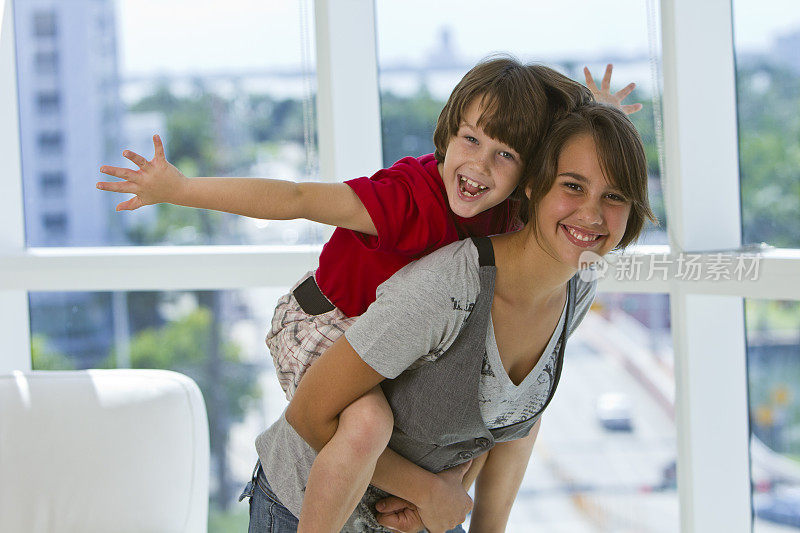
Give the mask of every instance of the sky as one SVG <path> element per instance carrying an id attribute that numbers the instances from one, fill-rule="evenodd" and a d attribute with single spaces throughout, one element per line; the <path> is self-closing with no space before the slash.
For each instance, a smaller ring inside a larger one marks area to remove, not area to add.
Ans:
<path id="1" fill-rule="evenodd" d="M 376 0 L 379 61 L 417 60 L 436 50 L 441 28 L 449 26 L 454 46 L 469 62 L 495 51 L 508 51 L 524 59 L 574 58 L 598 58 L 604 55 L 646 53 L 649 47 L 648 24 L 648 0 L 529 0 L 495 0 L 490 3 L 483 0 Z M 313 0 L 122 0 L 117 0 L 122 69 L 125 75 L 165 72 L 216 71 L 299 65 L 301 58 L 301 5 L 313 10 Z M 800 28 L 800 3 L 796 0 L 733 0 L 737 48 L 766 50 L 774 37 Z M 304 30 L 313 36 L 313 19 L 307 16 Z"/>

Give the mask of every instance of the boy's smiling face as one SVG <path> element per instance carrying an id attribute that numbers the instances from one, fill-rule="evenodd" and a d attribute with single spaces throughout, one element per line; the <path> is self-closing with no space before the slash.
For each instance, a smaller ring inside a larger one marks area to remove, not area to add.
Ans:
<path id="1" fill-rule="evenodd" d="M 456 135 L 449 140 L 443 163 L 437 166 L 444 183 L 450 207 L 455 214 L 464 218 L 470 218 L 501 203 L 513 192 L 519 183 L 523 168 L 523 163 L 519 154 L 510 146 L 487 135 L 478 124 L 483 111 L 479 96 L 471 102 L 465 112 Z"/>

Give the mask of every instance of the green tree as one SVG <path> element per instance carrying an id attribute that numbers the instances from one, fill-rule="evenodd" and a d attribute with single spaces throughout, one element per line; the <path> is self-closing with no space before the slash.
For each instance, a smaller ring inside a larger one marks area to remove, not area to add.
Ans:
<path id="1" fill-rule="evenodd" d="M 390 92 L 382 92 L 381 97 L 381 112 L 383 159 L 384 165 L 388 167 L 401 158 L 408 156 L 417 156 L 434 152 L 433 134 L 439 114 L 444 106 L 444 102 L 434 99 L 424 85 L 415 95 L 409 98 L 397 96 Z"/>
<path id="2" fill-rule="evenodd" d="M 790 69 L 771 63 L 765 58 L 739 61 L 737 72 L 740 171 L 743 225 L 743 239 L 745 243 L 763 242 L 780 247 L 800 247 L 797 228 L 800 223 L 800 76 Z"/>
<path id="3" fill-rule="evenodd" d="M 261 395 L 256 380 L 257 371 L 253 366 L 242 361 L 240 347 L 230 340 L 221 338 L 218 320 L 209 307 L 199 307 L 185 316 L 159 328 L 147 328 L 134 335 L 130 344 L 130 360 L 132 368 L 153 368 L 174 370 L 192 378 L 198 385 L 206 402 L 210 431 L 211 448 L 220 492 L 217 496 L 217 504 L 224 509 L 227 504 L 230 484 L 225 457 L 231 423 L 241 421 L 252 402 Z M 206 305 L 215 305 L 216 292 L 202 291 Z M 116 366 L 117 352 L 113 349 L 106 365 L 112 368 Z"/>
<path id="4" fill-rule="evenodd" d="M 49 344 L 46 337 L 41 334 L 33 334 L 31 340 L 32 370 L 72 370 L 76 368 L 68 356 L 53 349 Z"/>

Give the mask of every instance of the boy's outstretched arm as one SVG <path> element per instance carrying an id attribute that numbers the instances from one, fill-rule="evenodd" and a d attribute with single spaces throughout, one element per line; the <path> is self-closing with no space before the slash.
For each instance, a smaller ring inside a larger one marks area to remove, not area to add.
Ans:
<path id="1" fill-rule="evenodd" d="M 138 170 L 102 165 L 100 172 L 125 180 L 121 182 L 97 182 L 97 189 L 137 195 L 117 205 L 117 210 L 134 210 L 146 205 L 161 203 L 171 203 L 176 205 L 221 211 L 259 219 L 284 220 L 302 218 L 330 225 L 337 226 L 377 236 L 375 227 L 364 205 L 352 189 L 344 183 L 297 183 L 289 181 L 255 178 L 228 178 L 214 177 L 188 178 L 166 160 L 162 141 L 157 134 L 153 138 L 155 154 L 151 161 L 127 149 L 122 155 L 138 166 Z"/>
<path id="2" fill-rule="evenodd" d="M 610 86 L 613 64 L 608 64 L 599 90 L 588 68 L 584 66 L 584 72 L 587 88 L 589 88 L 597 102 L 608 104 L 620 109 L 627 115 L 640 111 L 643 107 L 641 103 L 629 104 L 622 104 L 622 101 L 635 89 L 636 83 L 631 83 L 615 93 L 610 93 Z"/>

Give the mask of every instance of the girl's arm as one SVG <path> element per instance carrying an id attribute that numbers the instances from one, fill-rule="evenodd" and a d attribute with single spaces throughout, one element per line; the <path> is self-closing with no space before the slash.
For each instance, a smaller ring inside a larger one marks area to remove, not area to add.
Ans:
<path id="1" fill-rule="evenodd" d="M 522 481 L 540 426 L 540 418 L 533 427 L 529 435 L 521 439 L 496 444 L 490 451 L 477 479 L 474 507 L 470 524 L 470 532 L 504 532 L 506 527 L 510 512 Z"/>
<path id="2" fill-rule="evenodd" d="M 227 212 L 254 218 L 280 220 L 303 218 L 317 222 L 345 228 L 377 236 L 377 231 L 363 203 L 348 185 L 341 183 L 297 183 L 289 181 L 255 178 L 188 178 L 166 160 L 162 142 L 156 134 L 153 138 L 155 153 L 154 158 L 149 161 L 135 153 L 127 150 L 122 154 L 138 166 L 139 170 L 108 166 L 101 167 L 100 172 L 125 180 L 121 182 L 97 182 L 97 189 L 134 194 L 134 198 L 118 204 L 117 210 L 134 210 L 146 205 L 165 203 Z"/>
<path id="3" fill-rule="evenodd" d="M 311 447 L 318 451 L 332 438 L 338 426 L 338 416 L 351 402 L 365 394 L 385 378 L 363 361 L 343 335 L 306 371 L 285 413 L 286 420 Z M 422 468 L 387 448 L 378 460 L 372 483 L 379 488 L 415 504 L 423 521 L 449 520 L 451 516 L 465 516 L 473 504 L 461 483 L 466 467 L 434 474 Z"/>

